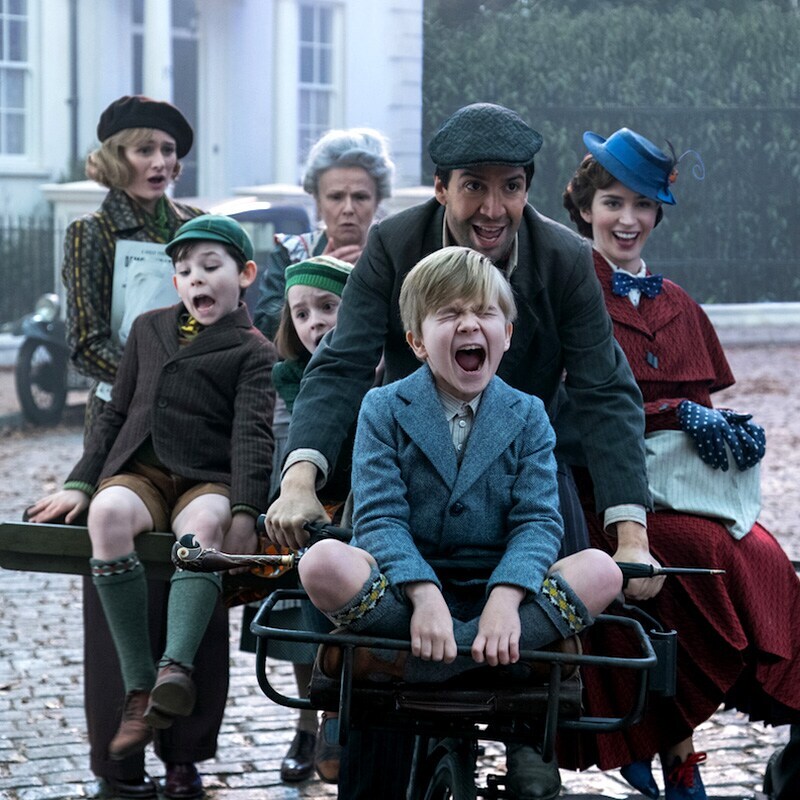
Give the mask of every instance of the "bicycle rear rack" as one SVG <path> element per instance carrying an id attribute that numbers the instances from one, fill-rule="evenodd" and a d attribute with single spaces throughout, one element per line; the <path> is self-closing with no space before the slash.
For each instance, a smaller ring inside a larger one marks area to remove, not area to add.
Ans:
<path id="1" fill-rule="evenodd" d="M 339 711 L 340 744 L 345 744 L 351 723 L 361 727 L 381 727 L 431 735 L 526 741 L 532 736 L 534 718 L 543 724 L 543 756 L 546 761 L 553 757 L 557 728 L 609 732 L 629 727 L 641 719 L 649 690 L 667 694 L 674 683 L 675 632 L 666 633 L 653 629 L 648 636 L 638 620 L 611 614 L 598 615 L 596 624 L 619 625 L 629 629 L 640 656 L 630 657 L 528 650 L 520 652 L 520 660 L 549 663 L 549 680 L 541 687 L 483 685 L 465 688 L 461 681 L 453 688 L 450 684 L 422 685 L 356 682 L 353 676 L 353 655 L 356 647 L 410 651 L 409 641 L 344 633 L 330 634 L 270 627 L 269 615 L 277 602 L 288 599 L 308 601 L 304 591 L 279 589 L 270 594 L 256 614 L 249 630 L 257 637 L 256 672 L 260 688 L 269 699 L 281 705 L 300 709 L 325 708 Z M 268 680 L 266 665 L 269 639 L 284 641 L 336 645 L 342 648 L 342 669 L 340 681 L 328 679 L 331 685 L 318 694 L 323 703 L 282 694 Z M 618 717 L 590 717 L 581 715 L 579 684 L 563 677 L 564 668 L 571 665 L 582 665 L 610 669 L 628 669 L 637 674 L 635 696 L 630 708 Z M 451 702 L 448 714 L 437 709 L 445 692 L 464 701 L 456 714 Z M 527 689 L 528 708 L 512 703 L 516 692 L 521 698 Z M 458 655 L 470 655 L 470 648 L 461 646 Z M 426 693 L 435 700 L 426 706 Z M 655 640 L 658 654 L 650 637 Z"/>

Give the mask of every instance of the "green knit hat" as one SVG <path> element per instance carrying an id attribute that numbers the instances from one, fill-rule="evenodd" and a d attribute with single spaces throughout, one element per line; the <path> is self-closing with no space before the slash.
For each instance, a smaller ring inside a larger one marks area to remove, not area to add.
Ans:
<path id="1" fill-rule="evenodd" d="M 294 285 L 301 285 L 315 287 L 341 296 L 346 282 L 353 268 L 351 264 L 330 256 L 320 255 L 287 266 L 285 272 L 285 293 Z"/>

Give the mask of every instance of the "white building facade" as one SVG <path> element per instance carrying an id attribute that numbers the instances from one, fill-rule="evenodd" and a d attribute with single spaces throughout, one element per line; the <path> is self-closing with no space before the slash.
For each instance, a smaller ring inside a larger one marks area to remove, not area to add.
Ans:
<path id="1" fill-rule="evenodd" d="M 176 195 L 220 199 L 236 193 L 237 187 L 279 183 L 297 185 L 308 146 L 329 128 L 364 126 L 378 128 L 389 138 L 400 187 L 419 184 L 421 155 L 422 0 L 0 0 L 0 215 L 45 213 L 49 207 L 40 186 L 81 177 L 85 156 L 96 144 L 96 122 L 104 106 L 122 94 L 142 93 L 177 104 L 195 127 L 195 145 L 186 160 Z"/>

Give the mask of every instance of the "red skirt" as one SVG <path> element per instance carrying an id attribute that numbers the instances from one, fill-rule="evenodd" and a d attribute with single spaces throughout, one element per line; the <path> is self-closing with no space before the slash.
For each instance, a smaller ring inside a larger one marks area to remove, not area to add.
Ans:
<path id="1" fill-rule="evenodd" d="M 789 559 L 773 536 L 758 524 L 739 542 L 720 524 L 705 518 L 667 512 L 648 513 L 648 534 L 651 553 L 663 566 L 695 566 L 725 569 L 724 576 L 668 576 L 660 593 L 641 607 L 678 634 L 677 689 L 674 698 L 651 698 L 641 723 L 617 733 L 562 737 L 558 763 L 567 768 L 584 768 L 596 764 L 602 769 L 614 768 L 652 756 L 689 737 L 698 725 L 712 716 L 722 703 L 748 713 L 751 718 L 775 725 L 800 722 L 800 581 Z M 617 716 L 632 703 L 634 682 L 626 670 L 607 671 L 584 669 L 586 712 L 593 716 Z M 624 632 L 597 628 L 589 630 L 587 650 L 611 654 L 630 652 Z M 605 533 L 596 514 L 587 516 L 591 545 L 613 554 L 617 541 Z"/>

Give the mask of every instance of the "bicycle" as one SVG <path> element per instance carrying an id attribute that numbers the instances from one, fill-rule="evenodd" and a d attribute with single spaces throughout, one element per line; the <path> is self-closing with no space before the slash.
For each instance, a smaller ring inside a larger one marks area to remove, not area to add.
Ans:
<path id="1" fill-rule="evenodd" d="M 350 729 L 381 729 L 405 731 L 415 736 L 407 800 L 475 800 L 478 796 L 494 800 L 510 797 L 501 774 L 488 774 L 485 786 L 476 784 L 475 776 L 480 740 L 540 744 L 545 761 L 553 759 L 557 730 L 615 731 L 635 724 L 643 713 L 648 693 L 674 694 L 676 633 L 662 631 L 655 619 L 641 616 L 651 628 L 647 633 L 639 620 L 615 614 L 601 614 L 594 624 L 623 626 L 628 630 L 638 654 L 632 657 L 525 650 L 520 653 L 520 662 L 543 665 L 546 673 L 542 681 L 512 680 L 515 670 L 487 667 L 471 671 L 444 684 L 418 685 L 356 681 L 353 674 L 354 650 L 359 647 L 410 651 L 409 641 L 355 634 L 282 629 L 269 625 L 269 615 L 278 601 L 289 599 L 309 600 L 303 589 L 276 589 L 264 601 L 249 628 L 256 638 L 256 673 L 260 688 L 271 701 L 290 708 L 335 711 L 339 713 L 339 742 L 346 745 Z M 265 667 L 269 640 L 307 642 L 342 648 L 341 676 L 331 679 L 316 664 L 308 698 L 291 697 L 280 692 L 270 681 Z M 632 705 L 614 718 L 582 716 L 580 671 L 581 666 L 603 669 L 628 669 L 637 674 L 637 688 Z M 222 569 L 264 563 L 263 558 L 272 558 L 271 563 L 293 566 L 303 554 L 265 557 L 192 552 L 187 547 L 179 563 L 186 568 L 197 568 L 199 559 L 207 558 L 201 568 Z M 346 539 L 350 531 L 319 525 L 309 527 L 313 539 L 328 536 Z M 648 565 L 621 565 L 627 579 L 655 574 Z M 470 656 L 469 647 L 459 647 L 459 655 Z"/>

